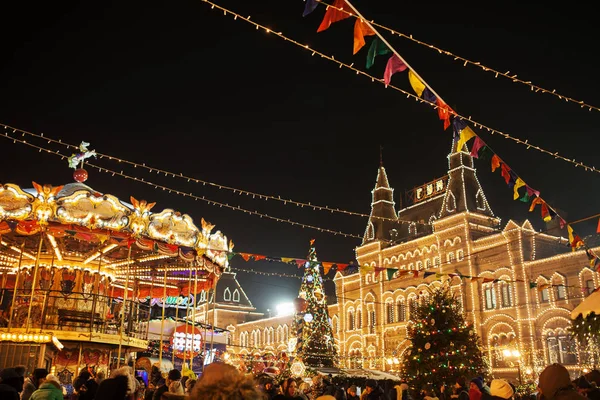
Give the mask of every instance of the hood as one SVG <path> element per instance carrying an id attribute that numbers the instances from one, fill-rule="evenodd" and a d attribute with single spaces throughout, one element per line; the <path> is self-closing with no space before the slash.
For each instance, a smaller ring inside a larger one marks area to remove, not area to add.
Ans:
<path id="1" fill-rule="evenodd" d="M 552 399 L 559 390 L 572 387 L 572 385 L 569 374 L 566 368 L 559 364 L 555 363 L 546 367 L 539 376 L 539 383 L 538 385 L 542 392 L 543 396 L 547 399 Z"/>

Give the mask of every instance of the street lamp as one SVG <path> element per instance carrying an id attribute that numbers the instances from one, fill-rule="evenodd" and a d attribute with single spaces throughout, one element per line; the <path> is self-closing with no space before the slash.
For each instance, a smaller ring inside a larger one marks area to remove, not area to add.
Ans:
<path id="1" fill-rule="evenodd" d="M 522 384 L 521 369 L 521 354 L 518 349 L 504 349 L 503 352 L 505 359 L 514 359 L 517 365 L 518 379 L 519 384 Z"/>

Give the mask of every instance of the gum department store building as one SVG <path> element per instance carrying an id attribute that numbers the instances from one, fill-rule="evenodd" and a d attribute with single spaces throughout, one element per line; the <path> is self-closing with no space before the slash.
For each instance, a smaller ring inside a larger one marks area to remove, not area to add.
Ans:
<path id="1" fill-rule="evenodd" d="M 380 165 L 372 198 L 371 214 L 362 243 L 355 249 L 358 265 L 435 272 L 450 280 L 451 289 L 461 300 L 468 320 L 476 327 L 495 376 L 527 377 L 540 371 L 548 363 L 561 362 L 575 371 L 592 363 L 569 335 L 570 311 L 600 284 L 597 273 L 587 267 L 588 260 L 583 249 L 572 253 L 567 239 L 559 235 L 536 232 L 529 221 L 520 223 L 510 220 L 503 226 L 490 208 L 476 175 L 472 157 L 465 145 L 461 151 L 453 151 L 449 156 L 448 175 L 412 190 L 414 204 L 397 211 L 384 166 Z M 400 371 L 403 353 L 409 345 L 406 329 L 410 319 L 409 304 L 427 293 L 426 286 L 440 284 L 439 276 L 395 276 L 389 281 L 386 272 L 359 273 L 356 269 L 336 273 L 334 279 L 338 303 L 328 306 L 342 367 Z M 259 359 L 266 355 L 278 356 L 287 351 L 289 338 L 293 336 L 291 317 L 260 318 L 258 313 L 248 314 L 251 304 L 244 295 L 246 312 L 236 322 L 231 309 L 226 311 L 228 328 L 232 331 L 230 352 L 253 355 Z M 216 314 L 223 307 L 231 307 L 231 294 L 225 302 L 221 292 L 242 291 L 234 275 L 218 284 Z"/>

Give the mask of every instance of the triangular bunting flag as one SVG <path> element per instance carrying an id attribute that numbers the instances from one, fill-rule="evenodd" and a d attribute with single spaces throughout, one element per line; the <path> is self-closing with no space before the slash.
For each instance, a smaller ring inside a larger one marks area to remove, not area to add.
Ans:
<path id="1" fill-rule="evenodd" d="M 410 84 L 413 89 L 420 98 L 423 92 L 426 87 L 412 71 L 413 70 L 409 70 L 408 75 Z"/>
<path id="2" fill-rule="evenodd" d="M 483 147 L 485 146 L 485 142 L 478 136 L 476 136 L 470 153 L 473 158 L 479 158 L 479 150 Z"/>
<path id="3" fill-rule="evenodd" d="M 460 137 L 457 143 L 456 151 L 458 152 L 462 151 L 462 147 L 472 138 L 477 136 L 476 135 L 472 129 L 468 126 L 464 126 L 466 127 L 460 131 Z"/>
<path id="4" fill-rule="evenodd" d="M 294 261 L 298 267 L 299 268 L 301 268 L 306 264 L 307 260 L 301 259 L 295 259 Z"/>
<path id="5" fill-rule="evenodd" d="M 262 255 L 254 254 L 253 257 L 254 255 L 254 259 L 255 261 L 259 261 L 267 258 L 265 257 L 267 256 Z"/>
<path id="6" fill-rule="evenodd" d="M 514 192 L 514 200 L 517 200 L 519 197 L 518 189 L 523 186 L 525 186 L 525 182 L 520 178 L 517 178 L 513 188 Z"/>
<path id="7" fill-rule="evenodd" d="M 252 256 L 252 254 L 248 253 L 238 253 L 245 261 L 249 261 Z"/>
<path id="8" fill-rule="evenodd" d="M 376 37 L 372 42 L 369 48 L 367 56 L 366 67 L 367 69 L 371 68 L 374 63 L 376 55 L 384 55 L 390 53 L 391 51 L 380 39 Z"/>
<path id="9" fill-rule="evenodd" d="M 286 263 L 291 263 L 296 261 L 294 260 L 296 259 L 292 258 L 281 257 L 281 262 Z"/>
<path id="10" fill-rule="evenodd" d="M 352 15 L 352 12 L 345 0 L 335 0 L 332 6 L 328 6 L 326 12 L 317 32 L 321 32 L 329 28 L 331 24 L 348 18 Z"/>
<path id="11" fill-rule="evenodd" d="M 435 275 L 435 272 L 425 271 L 423 274 L 423 278 L 425 278 L 432 275 Z"/>
<path id="12" fill-rule="evenodd" d="M 305 8 L 303 13 L 303 17 L 307 16 L 309 14 L 315 10 L 318 4 L 318 1 L 316 0 L 305 0 L 306 4 L 305 3 Z"/>
<path id="13" fill-rule="evenodd" d="M 368 23 L 361 19 L 357 18 L 355 22 L 354 29 L 354 37 L 353 54 L 355 54 L 366 44 L 364 36 L 371 36 L 377 34 L 372 29 Z"/>
<path id="14" fill-rule="evenodd" d="M 405 71 L 407 67 L 401 59 L 394 53 L 388 60 L 386 66 L 383 79 L 386 87 L 388 86 L 391 80 L 392 75 L 397 72 Z"/>
<path id="15" fill-rule="evenodd" d="M 429 88 L 425 87 L 422 94 L 423 99 L 431 103 L 436 104 L 437 102 L 437 97 L 433 94 Z"/>
<path id="16" fill-rule="evenodd" d="M 530 289 L 535 288 L 537 287 L 537 283 L 535 282 L 529 282 L 529 287 Z"/>
<path id="17" fill-rule="evenodd" d="M 444 123 L 444 130 L 446 130 L 450 125 L 450 112 L 452 111 L 450 107 L 440 99 L 437 99 L 437 102 L 438 108 L 437 108 L 439 119 L 443 121 Z"/>
<path id="18" fill-rule="evenodd" d="M 495 153 L 492 157 L 491 162 L 491 169 L 493 173 L 501 164 L 501 160 Z"/>
<path id="19" fill-rule="evenodd" d="M 392 280 L 392 279 L 394 275 L 398 270 L 397 268 L 387 268 L 386 273 L 387 273 L 387 277 L 388 281 Z"/>
<path id="20" fill-rule="evenodd" d="M 338 271 L 342 271 L 348 267 L 350 265 L 348 264 L 335 264 L 337 265 L 337 269 Z"/>
<path id="21" fill-rule="evenodd" d="M 324 262 L 322 263 L 323 269 L 323 274 L 326 275 L 328 274 L 334 264 L 330 262 Z"/>

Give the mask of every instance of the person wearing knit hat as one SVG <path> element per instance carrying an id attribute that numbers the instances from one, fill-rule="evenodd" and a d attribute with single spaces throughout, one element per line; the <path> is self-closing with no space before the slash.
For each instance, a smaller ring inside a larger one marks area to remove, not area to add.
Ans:
<path id="1" fill-rule="evenodd" d="M 491 381 L 490 390 L 490 394 L 494 397 L 505 399 L 511 399 L 514 394 L 514 390 L 510 383 L 504 379 L 495 379 Z"/>
<path id="2" fill-rule="evenodd" d="M 587 399 L 577 392 L 571 381 L 568 370 L 562 365 L 557 363 L 546 366 L 539 376 L 538 389 L 540 393 L 540 399 L 547 400 L 570 400 Z"/>

